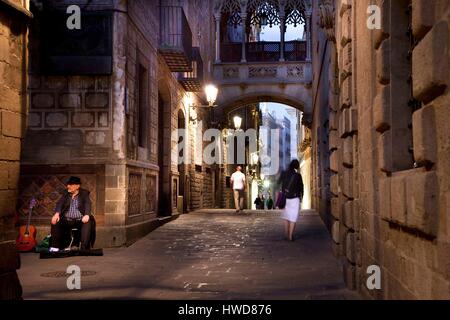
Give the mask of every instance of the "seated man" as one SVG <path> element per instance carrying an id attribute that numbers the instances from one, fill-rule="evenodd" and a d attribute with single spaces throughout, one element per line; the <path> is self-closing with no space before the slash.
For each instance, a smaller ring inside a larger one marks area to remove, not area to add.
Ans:
<path id="1" fill-rule="evenodd" d="M 89 197 L 89 191 L 80 188 L 81 186 L 81 180 L 77 177 L 71 177 L 67 182 L 67 190 L 57 203 L 54 216 L 52 217 L 51 224 L 51 239 L 50 252 L 57 252 L 61 249 L 63 249 L 70 243 L 70 233 L 71 229 L 76 228 L 81 231 L 81 250 L 89 250 L 93 241 L 93 235 L 95 238 L 95 221 L 91 213 L 91 201 Z"/>

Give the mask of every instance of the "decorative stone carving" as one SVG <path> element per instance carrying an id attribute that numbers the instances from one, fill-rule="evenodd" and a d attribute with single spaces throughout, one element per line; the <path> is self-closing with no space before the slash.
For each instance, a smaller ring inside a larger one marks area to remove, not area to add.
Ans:
<path id="1" fill-rule="evenodd" d="M 109 104 L 109 97 L 108 93 L 87 93 L 86 96 L 86 108 L 107 108 Z"/>
<path id="2" fill-rule="evenodd" d="M 215 5 L 218 10 L 220 7 L 220 12 L 225 14 L 229 14 L 229 16 L 228 23 L 236 27 L 242 23 L 241 12 L 241 4 L 239 0 L 230 0 L 224 1 L 222 0 L 220 6 L 219 4 Z"/>
<path id="3" fill-rule="evenodd" d="M 141 192 L 141 185 L 142 175 L 140 174 L 134 173 L 130 173 L 129 175 L 128 194 L 128 215 L 131 216 L 136 215 L 142 213 L 140 212 Z"/>
<path id="4" fill-rule="evenodd" d="M 89 112 L 80 112 L 78 113 L 73 113 L 72 116 L 72 127 L 78 127 L 76 128 L 83 127 L 94 127 L 95 125 L 95 113 Z"/>
<path id="5" fill-rule="evenodd" d="M 50 112 L 45 114 L 45 123 L 46 127 L 67 127 L 68 125 L 68 116 L 66 112 Z"/>
<path id="6" fill-rule="evenodd" d="M 51 93 L 36 93 L 31 95 L 31 104 L 32 108 L 40 109 L 42 108 L 44 109 L 53 108 L 55 104 L 55 99 L 53 94 Z"/>
<path id="7" fill-rule="evenodd" d="M 146 213 L 155 212 L 156 208 L 156 198 L 157 194 L 156 192 L 157 188 L 156 181 L 156 176 L 152 175 L 147 175 L 146 178 Z"/>
<path id="8" fill-rule="evenodd" d="M 42 114 L 37 112 L 31 112 L 29 113 L 28 122 L 28 126 L 31 128 L 38 128 L 42 126 Z"/>
<path id="9" fill-rule="evenodd" d="M 277 75 L 277 68 L 275 67 L 250 67 L 249 70 L 249 78 L 257 78 L 276 77 Z"/>
<path id="10" fill-rule="evenodd" d="M 242 24 L 242 16 L 249 16 L 251 24 L 261 26 L 263 21 L 271 27 L 275 25 L 279 25 L 283 16 L 286 20 L 286 23 L 296 26 L 299 24 L 304 24 L 306 20 L 307 12 L 311 10 L 311 0 L 223 0 L 214 2 L 214 13 L 224 13 L 229 15 L 228 24 L 236 26 Z M 286 12 L 288 16 L 284 16 Z"/>
<path id="11" fill-rule="evenodd" d="M 249 0 L 247 4 L 247 12 L 255 12 L 251 16 L 250 24 L 261 26 L 262 24 L 262 20 L 264 19 L 266 24 L 270 27 L 281 24 L 280 23 L 279 5 L 277 0 Z"/>
<path id="12" fill-rule="evenodd" d="M 293 0 L 289 1 L 286 1 L 286 9 L 285 11 L 289 13 L 286 17 L 286 24 L 293 24 L 295 28 L 298 24 L 303 24 L 306 22 L 306 18 L 305 13 L 309 4 L 309 1 L 297 0 Z"/>
<path id="13" fill-rule="evenodd" d="M 229 79 L 238 78 L 239 76 L 239 68 L 237 67 L 228 67 L 223 69 L 223 78 L 225 79 Z"/>
<path id="14" fill-rule="evenodd" d="M 98 115 L 98 126 L 104 128 L 104 127 L 108 127 L 109 125 L 108 113 L 106 112 L 99 112 Z"/>
<path id="15" fill-rule="evenodd" d="M 335 34 L 335 11 L 333 3 L 331 0 L 323 0 L 321 5 L 320 3 L 319 8 L 319 13 L 318 11 L 319 19 L 319 27 L 325 30 L 328 40 L 334 42 L 336 41 Z"/>
<path id="16" fill-rule="evenodd" d="M 289 66 L 287 70 L 287 73 L 288 77 L 300 78 L 303 79 L 304 77 L 304 69 L 303 65 L 300 65 L 296 66 Z"/>
<path id="17" fill-rule="evenodd" d="M 61 108 L 72 109 L 80 108 L 81 104 L 81 95 L 78 93 L 65 93 L 60 95 L 59 100 L 59 105 Z"/>
<path id="18" fill-rule="evenodd" d="M 86 143 L 90 145 L 102 145 L 105 143 L 106 139 L 106 132 L 102 131 L 90 131 L 86 133 Z"/>

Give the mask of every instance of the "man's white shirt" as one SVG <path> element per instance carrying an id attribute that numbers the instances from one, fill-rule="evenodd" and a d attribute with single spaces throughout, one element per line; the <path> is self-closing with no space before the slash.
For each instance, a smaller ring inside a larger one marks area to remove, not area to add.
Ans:
<path id="1" fill-rule="evenodd" d="M 233 184 L 233 189 L 242 190 L 244 189 L 245 179 L 245 174 L 239 171 L 237 171 L 233 173 L 231 177 L 231 180 Z"/>

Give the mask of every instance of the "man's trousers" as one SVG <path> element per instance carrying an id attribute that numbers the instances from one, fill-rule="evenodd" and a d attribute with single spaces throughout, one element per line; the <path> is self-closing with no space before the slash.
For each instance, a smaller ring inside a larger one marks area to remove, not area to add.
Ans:
<path id="1" fill-rule="evenodd" d="M 70 244 L 71 234 L 71 229 L 77 228 L 81 235 L 80 238 L 81 250 L 89 250 L 91 247 L 92 237 L 92 233 L 96 231 L 92 230 L 95 226 L 94 222 L 94 218 L 90 216 L 89 222 L 85 224 L 80 220 L 68 220 L 64 217 L 55 225 L 51 225 L 51 247 L 59 248 L 60 249 L 64 249 Z"/>

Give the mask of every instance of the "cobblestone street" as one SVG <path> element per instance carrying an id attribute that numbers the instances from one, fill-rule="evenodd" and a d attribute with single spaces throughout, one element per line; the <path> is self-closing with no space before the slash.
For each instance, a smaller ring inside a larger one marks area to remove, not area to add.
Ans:
<path id="1" fill-rule="evenodd" d="M 22 254 L 22 267 L 18 272 L 23 286 L 25 299 L 224 299 L 357 299 L 358 295 L 345 289 L 340 265 L 332 255 L 330 238 L 318 215 L 308 211 L 301 216 L 295 242 L 289 242 L 283 239 L 283 224 L 276 212 L 253 211 L 237 215 L 229 210 L 205 210 L 184 215 L 161 227 L 128 248 L 105 249 L 104 257 L 74 257 L 62 259 L 40 260 L 37 254 Z M 69 265 L 78 265 L 86 275 L 81 278 L 81 290 L 69 291 L 66 286 L 66 277 L 46 277 L 42 274 L 54 272 L 64 272 Z"/>

